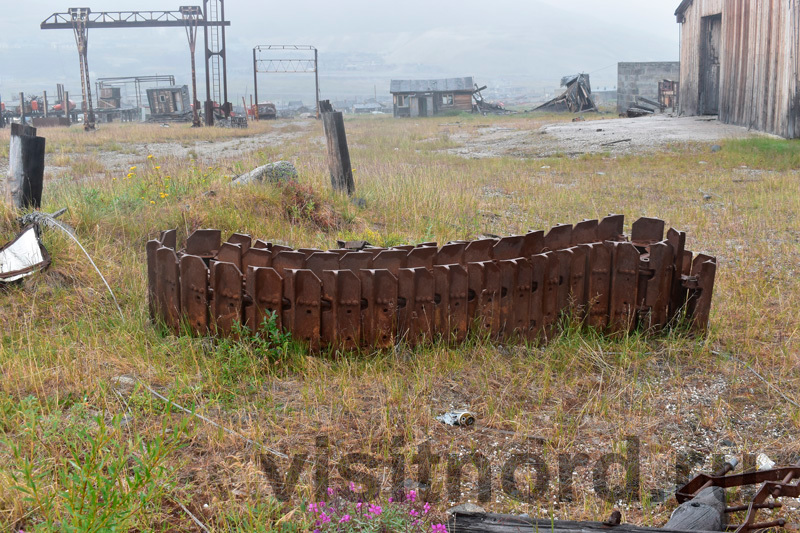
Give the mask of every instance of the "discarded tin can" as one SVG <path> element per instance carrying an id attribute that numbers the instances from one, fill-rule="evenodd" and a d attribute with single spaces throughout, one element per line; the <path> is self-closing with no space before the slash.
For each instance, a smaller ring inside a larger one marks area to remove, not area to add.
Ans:
<path id="1" fill-rule="evenodd" d="M 475 415 L 469 411 L 465 410 L 455 410 L 436 417 L 436 420 L 451 426 L 461 426 L 468 427 L 473 425 L 476 419 Z"/>

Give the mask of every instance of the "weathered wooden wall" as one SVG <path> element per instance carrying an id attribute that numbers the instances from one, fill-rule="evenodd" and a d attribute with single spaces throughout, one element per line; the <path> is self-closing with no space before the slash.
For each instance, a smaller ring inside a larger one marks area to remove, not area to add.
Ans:
<path id="1" fill-rule="evenodd" d="M 701 76 L 702 17 L 722 13 L 722 32 L 719 117 L 721 121 L 792 138 L 800 137 L 800 0 L 695 0 L 686 10 L 681 30 L 681 112 L 690 115 L 700 112 L 698 99 Z"/>

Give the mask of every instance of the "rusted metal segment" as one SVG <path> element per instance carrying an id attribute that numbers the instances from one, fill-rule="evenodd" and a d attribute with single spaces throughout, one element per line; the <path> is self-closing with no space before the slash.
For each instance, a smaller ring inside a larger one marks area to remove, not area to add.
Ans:
<path id="1" fill-rule="evenodd" d="M 584 220 L 574 225 L 571 237 L 571 243 L 573 246 L 590 243 L 599 242 L 597 235 L 598 221 L 595 219 L 591 220 Z"/>
<path id="2" fill-rule="evenodd" d="M 703 254 L 698 254 L 695 258 L 692 265 L 691 277 L 688 281 L 689 295 L 687 303 L 687 316 L 691 322 L 691 327 L 693 331 L 701 332 L 707 329 L 709 320 L 716 270 L 716 258 Z"/>
<path id="3" fill-rule="evenodd" d="M 667 233 L 667 242 L 672 246 L 674 255 L 672 276 L 669 300 L 668 317 L 669 321 L 673 321 L 682 313 L 685 304 L 686 294 L 685 290 L 682 285 L 681 278 L 683 270 L 682 267 L 685 245 L 686 236 L 685 232 L 680 231 L 670 228 Z"/>
<path id="4" fill-rule="evenodd" d="M 525 237 L 521 235 L 504 237 L 497 241 L 493 249 L 493 258 L 496 260 L 508 260 L 523 257 L 522 249 Z"/>
<path id="5" fill-rule="evenodd" d="M 447 243 L 438 252 L 434 260 L 434 265 L 446 265 L 463 264 L 465 251 L 468 243 Z"/>
<path id="6" fill-rule="evenodd" d="M 336 270 L 340 269 L 340 257 L 338 254 L 330 252 L 316 252 L 307 257 L 305 263 L 305 268 L 314 272 L 317 277 L 321 278 L 323 270 Z"/>
<path id="7" fill-rule="evenodd" d="M 176 229 L 171 229 L 169 230 L 161 231 L 158 239 L 162 246 L 175 250 L 177 249 L 177 233 Z"/>
<path id="8" fill-rule="evenodd" d="M 545 274 L 547 270 L 548 256 L 541 254 L 536 254 L 530 257 L 529 262 L 531 270 L 531 290 L 529 312 L 529 325 L 527 333 L 529 339 L 536 342 L 541 336 L 544 322 L 543 307 L 543 297 L 545 293 Z"/>
<path id="9" fill-rule="evenodd" d="M 446 340 L 456 342 L 462 342 L 466 337 L 468 329 L 468 309 L 467 305 L 468 293 L 468 274 L 465 266 L 456 264 L 448 265 L 435 265 L 433 269 L 435 288 L 435 331 L 440 334 Z"/>
<path id="10" fill-rule="evenodd" d="M 406 259 L 409 252 L 402 250 L 383 250 L 374 257 L 372 268 L 378 270 L 388 270 L 396 277 L 398 277 L 400 268 L 404 268 L 406 264 Z"/>
<path id="11" fill-rule="evenodd" d="M 409 251 L 406 260 L 406 268 L 417 268 L 421 267 L 426 269 L 432 271 L 434 263 L 438 250 L 435 246 L 419 246 Z"/>
<path id="12" fill-rule="evenodd" d="M 235 264 L 224 262 L 213 262 L 211 268 L 211 278 L 210 283 L 213 293 L 211 308 L 211 315 L 212 323 L 217 333 L 223 335 L 230 335 L 234 323 L 243 323 L 243 277 L 241 272 Z"/>
<path id="13" fill-rule="evenodd" d="M 216 261 L 222 262 L 233 263 L 241 272 L 242 266 L 242 258 L 243 252 L 241 244 L 235 244 L 228 242 L 224 242 L 221 246 L 215 258 Z"/>
<path id="14" fill-rule="evenodd" d="M 301 248 L 296 251 L 304 254 L 306 258 L 310 257 L 312 254 L 317 253 L 323 252 L 324 251 L 320 249 L 310 248 Z"/>
<path id="15" fill-rule="evenodd" d="M 237 244 L 241 245 L 242 253 L 245 254 L 249 249 L 252 243 L 252 239 L 250 235 L 239 233 L 234 233 L 228 238 L 226 242 L 233 244 Z"/>
<path id="16" fill-rule="evenodd" d="M 264 249 L 268 250 L 271 249 L 271 245 L 269 242 L 259 239 L 257 239 L 252 245 L 251 247 L 257 249 Z"/>
<path id="17" fill-rule="evenodd" d="M 372 254 L 373 256 L 374 257 L 383 252 L 388 250 L 390 249 L 378 247 L 369 247 L 362 250 L 364 252 Z"/>
<path id="18" fill-rule="evenodd" d="M 337 245 L 340 249 L 344 249 L 350 251 L 360 251 L 366 247 L 370 246 L 370 243 L 364 240 L 346 241 L 338 240 Z"/>
<path id="19" fill-rule="evenodd" d="M 464 253 L 464 263 L 469 264 L 469 263 L 490 261 L 493 257 L 493 249 L 498 240 L 493 239 L 484 239 L 480 240 L 472 241 L 467 244 Z"/>
<path id="20" fill-rule="evenodd" d="M 693 262 L 693 252 L 689 250 L 684 250 L 683 253 L 682 270 L 682 275 L 688 276 L 691 274 L 691 270 Z"/>
<path id="21" fill-rule="evenodd" d="M 609 248 L 601 243 L 594 243 L 581 246 L 586 250 L 588 267 L 586 283 L 587 325 L 599 329 L 604 329 L 608 326 L 611 279 L 611 253 Z"/>
<path id="22" fill-rule="evenodd" d="M 470 294 L 475 293 L 475 299 L 473 303 L 469 304 L 470 316 L 477 324 L 480 334 L 496 336 L 500 333 L 500 303 L 501 283 L 499 266 L 495 263 L 490 261 L 483 262 L 469 263 L 467 266 L 468 270 Z"/>
<path id="23" fill-rule="evenodd" d="M 416 268 L 400 268 L 398 279 L 398 336 L 413 346 L 432 339 L 433 326 L 435 318 L 434 307 L 435 284 L 432 272 L 423 267 Z"/>
<path id="24" fill-rule="evenodd" d="M 156 318 L 158 309 L 157 302 L 157 291 L 156 287 L 157 283 L 156 260 L 156 251 L 161 247 L 161 243 L 157 240 L 149 240 L 146 245 L 147 274 L 148 278 L 148 300 L 149 314 L 152 321 Z"/>
<path id="25" fill-rule="evenodd" d="M 640 257 L 639 282 L 637 305 L 640 311 L 639 321 L 641 325 L 647 329 L 661 329 L 668 323 L 668 311 L 674 260 L 673 248 L 668 242 L 663 241 L 649 245 L 649 254 Z"/>
<path id="26" fill-rule="evenodd" d="M 612 241 L 620 241 L 624 240 L 624 215 L 610 214 L 598 222 L 597 233 L 597 242 Z"/>
<path id="27" fill-rule="evenodd" d="M 321 311 L 321 319 L 320 334 L 322 343 L 345 349 L 352 349 L 358 346 L 361 338 L 361 283 L 357 274 L 351 271 L 326 269 L 321 273 L 322 289 L 322 299 L 325 304 Z"/>
<path id="28" fill-rule="evenodd" d="M 272 258 L 272 266 L 284 279 L 288 278 L 284 271 L 292 269 L 295 270 L 304 268 L 305 264 L 305 253 L 294 251 L 281 251 L 276 254 L 273 249 Z"/>
<path id="29" fill-rule="evenodd" d="M 208 284 L 209 270 L 202 258 L 190 255 L 183 255 L 179 262 L 181 309 L 183 315 L 186 319 L 190 328 L 195 334 L 202 335 L 207 334 L 209 326 L 209 289 Z"/>
<path id="30" fill-rule="evenodd" d="M 246 293 L 251 304 L 245 307 L 245 322 L 251 331 L 258 331 L 267 317 L 274 315 L 275 325 L 281 329 L 283 325 L 283 279 L 274 268 L 250 266 L 246 275 Z"/>
<path id="31" fill-rule="evenodd" d="M 572 236 L 571 237 L 573 226 L 570 224 L 560 224 L 551 228 L 544 238 L 544 247 L 546 251 L 554 251 L 568 248 L 571 244 Z"/>
<path id="32" fill-rule="evenodd" d="M 357 274 L 360 270 L 364 270 L 372 268 L 373 262 L 373 255 L 367 252 L 359 251 L 357 252 L 349 252 L 343 255 L 339 259 L 339 269 L 352 271 Z"/>
<path id="33" fill-rule="evenodd" d="M 574 317 L 578 320 L 584 320 L 587 305 L 586 292 L 587 274 L 587 256 L 585 248 L 579 246 L 568 249 L 572 254 L 569 277 L 569 304 Z"/>
<path id="34" fill-rule="evenodd" d="M 272 253 L 267 249 L 251 247 L 247 252 L 243 254 L 242 261 L 242 272 L 246 274 L 251 266 L 260 267 L 270 267 L 272 262 Z"/>
<path id="35" fill-rule="evenodd" d="M 398 279 L 389 270 L 381 269 L 360 270 L 361 290 L 361 296 L 362 344 L 382 348 L 391 346 L 394 341 L 398 303 Z"/>
<path id="36" fill-rule="evenodd" d="M 541 254 L 544 249 L 544 231 L 532 231 L 524 235 L 522 247 L 521 251 L 522 257 L 529 258 L 534 255 Z"/>
<path id="37" fill-rule="evenodd" d="M 533 285 L 533 269 L 530 261 L 524 257 L 511 260 L 516 264 L 516 278 L 513 290 L 513 313 L 511 333 L 515 336 L 524 338 L 528 336 L 530 325 L 531 300 Z"/>
<path id="38" fill-rule="evenodd" d="M 632 223 L 631 236 L 631 241 L 638 245 L 650 244 L 662 241 L 664 237 L 665 224 L 663 220 L 654 218 L 643 217 Z"/>
<path id="39" fill-rule="evenodd" d="M 155 270 L 156 280 L 156 306 L 157 312 L 167 327 L 177 334 L 180 330 L 181 309 L 180 302 L 180 276 L 178 259 L 176 252 L 171 248 L 161 247 L 156 250 L 155 256 L 156 260 Z"/>
<path id="40" fill-rule="evenodd" d="M 500 275 L 500 292 L 498 296 L 499 302 L 499 334 L 506 338 L 510 338 L 515 327 L 515 317 L 516 289 L 519 266 L 517 262 L 513 260 L 496 260 Z"/>
<path id="41" fill-rule="evenodd" d="M 605 244 L 610 247 L 611 252 L 612 268 L 611 287 L 609 309 L 609 330 L 613 333 L 621 333 L 631 331 L 635 323 L 635 306 L 637 299 L 637 285 L 639 261 L 639 253 L 632 243 L 606 242 Z"/>
<path id="42" fill-rule="evenodd" d="M 220 248 L 221 242 L 221 234 L 220 230 L 210 229 L 198 229 L 188 236 L 185 245 L 185 254 L 194 255 L 207 259 L 214 257 Z"/>
<path id="43" fill-rule="evenodd" d="M 573 254 L 572 249 L 562 249 L 551 252 L 555 255 L 559 263 L 557 296 L 556 305 L 557 315 L 563 312 L 567 312 L 570 306 L 571 270 L 573 259 Z"/>
<path id="44" fill-rule="evenodd" d="M 544 283 L 542 299 L 542 326 L 545 339 L 551 339 L 554 335 L 554 329 L 557 323 L 560 310 L 558 306 L 561 274 L 561 262 L 555 252 L 548 252 L 542 255 L 546 260 L 543 281 Z"/>
<path id="45" fill-rule="evenodd" d="M 413 245 L 398 245 L 391 248 L 389 249 L 394 250 L 401 250 L 407 252 L 408 252 L 414 248 L 416 247 Z"/>
<path id="46" fill-rule="evenodd" d="M 270 243 L 269 244 L 269 248 L 275 256 L 278 253 L 286 251 L 287 252 L 291 252 L 295 251 L 294 249 L 288 246 L 278 244 Z"/>
<path id="47" fill-rule="evenodd" d="M 439 243 L 435 242 L 431 241 L 431 242 L 420 243 L 420 244 L 415 245 L 416 248 L 425 247 L 432 247 L 437 248 Z"/>
<path id="48" fill-rule="evenodd" d="M 322 289 L 320 280 L 312 271 L 304 269 L 286 269 L 284 277 L 284 298 L 289 301 L 288 308 L 284 307 L 284 326 L 291 332 L 293 337 L 308 344 L 311 350 L 320 348 L 321 305 Z"/>

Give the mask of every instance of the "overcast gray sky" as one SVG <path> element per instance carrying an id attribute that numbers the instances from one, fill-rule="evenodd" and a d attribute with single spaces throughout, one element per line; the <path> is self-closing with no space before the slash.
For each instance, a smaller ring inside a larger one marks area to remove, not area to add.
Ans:
<path id="1" fill-rule="evenodd" d="M 232 100 L 252 91 L 252 47 L 259 44 L 313 44 L 320 50 L 320 81 L 323 98 L 387 93 L 389 79 L 461 76 L 474 76 L 478 82 L 497 86 L 556 87 L 560 76 L 582 71 L 591 73 L 595 89 L 616 85 L 616 62 L 677 60 L 679 30 L 673 14 L 679 0 L 437 0 L 409 0 L 386 2 L 371 0 L 341 0 L 323 3 L 315 0 L 270 1 L 256 0 L 226 0 L 226 16 L 232 24 L 228 31 L 229 92 Z M 6 100 L 19 91 L 37 93 L 55 90 L 55 83 L 64 83 L 74 95 L 80 90 L 77 53 L 73 34 L 67 30 L 39 30 L 39 24 L 51 13 L 86 4 L 94 11 L 173 9 L 192 0 L 175 1 L 135 0 L 40 0 L 15 4 L 15 9 L 6 9 L 0 19 L 0 94 Z M 189 54 L 184 32 L 178 28 L 90 30 L 89 47 L 90 72 L 93 77 L 174 74 L 180 84 L 190 84 Z M 274 99 L 304 93 L 313 94 L 313 80 L 300 76 L 271 76 L 263 81 L 264 92 L 274 92 Z"/>

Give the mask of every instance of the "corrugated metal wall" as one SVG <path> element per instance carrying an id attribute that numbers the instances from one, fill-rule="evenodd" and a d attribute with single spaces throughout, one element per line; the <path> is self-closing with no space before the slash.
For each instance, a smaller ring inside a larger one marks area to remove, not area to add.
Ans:
<path id="1" fill-rule="evenodd" d="M 722 31 L 719 117 L 721 121 L 789 137 L 800 137 L 800 12 L 800 0 L 695 0 L 685 13 L 686 19 L 682 26 L 681 51 L 681 112 L 692 115 L 700 112 L 698 99 L 702 65 L 703 17 L 722 13 Z"/>

